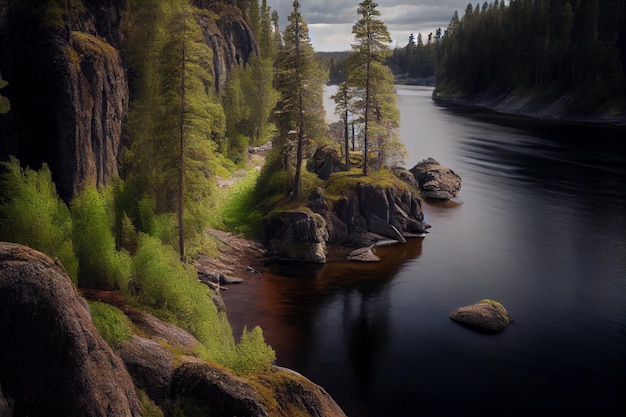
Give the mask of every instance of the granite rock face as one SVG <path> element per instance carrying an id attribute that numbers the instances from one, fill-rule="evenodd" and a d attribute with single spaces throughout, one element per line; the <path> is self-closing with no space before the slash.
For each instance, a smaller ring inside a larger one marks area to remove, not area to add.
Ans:
<path id="1" fill-rule="evenodd" d="M 86 301 L 78 295 L 62 266 L 41 253 L 20 245 L 9 243 L 0 243 L 0 340 L 0 384 L 4 393 L 11 400 L 0 401 L 0 409 L 10 406 L 14 415 L 43 416 L 81 416 L 124 417 L 141 415 L 141 409 L 132 380 L 121 360 L 101 337 L 92 322 Z"/>
<path id="2" fill-rule="evenodd" d="M 425 198 L 441 200 L 448 200 L 456 196 L 460 190 L 462 181 L 460 176 L 449 168 L 441 166 L 438 161 L 431 158 L 427 158 L 422 161 L 417 163 L 410 171 L 415 177 L 417 181 L 421 196 Z"/>
<path id="3" fill-rule="evenodd" d="M 87 185 L 103 185 L 118 174 L 122 144 L 122 124 L 128 111 L 130 97 L 128 69 L 122 52 L 128 47 L 125 18 L 126 0 L 83 0 L 84 6 L 79 14 L 64 18 L 62 27 L 52 28 L 45 26 L 33 10 L 19 6 L 19 2 L 0 1 L 0 72 L 9 85 L 2 91 L 11 101 L 11 111 L 0 118 L 0 160 L 5 160 L 11 155 L 35 169 L 46 163 L 50 168 L 59 194 L 66 202 Z M 258 54 L 258 45 L 240 10 L 235 5 L 209 0 L 195 0 L 196 6 L 207 9 L 207 13 L 198 13 L 197 18 L 207 43 L 213 51 L 213 73 L 217 92 L 225 86 L 228 73 L 236 66 L 247 63 L 251 56 Z"/>
<path id="4" fill-rule="evenodd" d="M 7 25 L 0 25 L 0 71 L 10 82 L 11 111 L 0 120 L 0 159 L 12 155 L 34 168 L 45 162 L 49 165 L 60 196 L 67 201 L 84 186 L 106 184 L 109 178 L 117 174 L 121 147 L 122 122 L 127 112 L 129 99 L 128 81 L 125 67 L 120 51 L 124 46 L 124 36 L 121 28 L 122 14 L 126 0 L 107 0 L 100 2 L 90 0 L 84 2 L 84 9 L 79 15 L 68 18 L 63 27 L 58 29 L 47 27 L 34 17 L 32 11 L 14 5 L 3 5 Z"/>
<path id="5" fill-rule="evenodd" d="M 285 211 L 272 213 L 266 222 L 264 239 L 268 246 L 268 251 L 270 255 L 282 260 L 317 263 L 326 263 L 326 257 L 325 251 L 327 236 L 326 223 L 321 215 L 304 210 L 297 210 L 295 211 Z"/>

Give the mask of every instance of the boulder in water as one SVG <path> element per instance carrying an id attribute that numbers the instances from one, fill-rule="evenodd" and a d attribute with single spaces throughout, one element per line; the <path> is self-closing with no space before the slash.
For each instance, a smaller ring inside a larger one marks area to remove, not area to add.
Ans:
<path id="1" fill-rule="evenodd" d="M 487 299 L 483 299 L 477 303 L 455 309 L 450 314 L 450 319 L 469 326 L 483 330 L 493 332 L 497 332 L 503 330 L 512 320 L 503 306 L 499 302 Z"/>
<path id="2" fill-rule="evenodd" d="M 460 190 L 462 181 L 460 176 L 449 168 L 440 165 L 440 163 L 432 158 L 427 158 L 416 164 L 410 171 L 415 177 L 422 197 L 431 199 L 444 200 L 448 200 L 456 196 Z"/>

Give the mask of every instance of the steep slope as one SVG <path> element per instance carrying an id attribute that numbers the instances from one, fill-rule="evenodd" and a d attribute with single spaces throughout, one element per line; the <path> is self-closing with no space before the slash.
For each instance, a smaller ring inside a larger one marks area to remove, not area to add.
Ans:
<path id="1" fill-rule="evenodd" d="M 36 1 L 28 0 L 22 1 L 0 0 L 0 74 L 10 83 L 2 92 L 12 103 L 11 112 L 0 116 L 0 159 L 5 160 L 10 155 L 16 156 L 23 164 L 36 168 L 46 162 L 50 167 L 60 196 L 67 201 L 86 185 L 103 185 L 118 173 L 122 143 L 122 126 L 129 106 L 129 80 L 123 54 L 126 48 L 125 20 L 126 0 L 88 0 L 67 2 L 71 9 L 62 11 L 54 20 L 49 11 L 63 2 L 47 0 L 35 5 Z M 206 43 L 213 49 L 214 75 L 217 91 L 224 87 L 228 72 L 236 65 L 247 62 L 251 55 L 258 53 L 258 45 L 240 10 L 235 6 L 213 1 L 195 1 L 196 5 L 206 9 L 199 17 Z"/>

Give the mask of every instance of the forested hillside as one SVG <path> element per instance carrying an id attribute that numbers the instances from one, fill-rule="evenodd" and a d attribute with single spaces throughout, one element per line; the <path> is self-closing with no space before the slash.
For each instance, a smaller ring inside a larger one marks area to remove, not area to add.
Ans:
<path id="1" fill-rule="evenodd" d="M 439 93 L 470 97 L 481 95 L 495 96 L 525 91 L 554 97 L 568 92 L 579 105 L 592 108 L 611 99 L 622 98 L 626 95 L 626 2 L 622 0 L 513 0 L 509 2 L 495 0 L 491 3 L 468 5 L 463 15 L 455 13 L 437 49 L 437 89 Z"/>

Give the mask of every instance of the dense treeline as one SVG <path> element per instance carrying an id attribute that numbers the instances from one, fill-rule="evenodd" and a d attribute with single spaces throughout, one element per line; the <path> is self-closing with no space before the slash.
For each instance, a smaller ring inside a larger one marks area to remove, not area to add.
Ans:
<path id="1" fill-rule="evenodd" d="M 509 93 L 513 91 L 537 89 L 556 94 L 565 92 L 576 93 L 579 100 L 593 105 L 614 97 L 623 97 L 626 93 L 626 0 L 512 0 L 508 3 L 496 0 L 492 2 L 474 6 L 470 2 L 461 18 L 456 11 L 436 52 L 438 89 L 459 92 L 469 96 L 484 93 L 493 95 Z"/>
<path id="2" fill-rule="evenodd" d="M 437 58 L 437 52 L 439 49 L 443 33 L 442 29 L 438 28 L 434 34 L 430 32 L 425 42 L 421 33 L 410 35 L 406 46 L 395 48 L 389 62 L 394 74 L 411 79 L 426 79 L 430 77 L 434 77 Z"/>
<path id="3" fill-rule="evenodd" d="M 316 58 L 324 64 L 328 73 L 328 84 L 333 85 L 337 85 L 346 80 L 348 71 L 347 64 L 347 59 L 351 52 L 346 51 L 344 52 L 316 52 Z"/>

